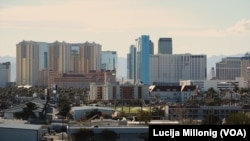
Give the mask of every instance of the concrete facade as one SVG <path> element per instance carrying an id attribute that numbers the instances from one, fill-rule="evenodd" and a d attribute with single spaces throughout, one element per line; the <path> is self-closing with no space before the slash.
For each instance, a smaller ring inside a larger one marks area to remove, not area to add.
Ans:
<path id="1" fill-rule="evenodd" d="M 239 106 L 176 106 L 172 105 L 174 106 L 168 106 L 164 107 L 168 110 L 166 110 L 166 118 L 170 120 L 190 119 L 197 120 L 203 120 L 203 118 L 209 114 L 211 114 L 215 116 L 218 116 L 221 120 L 227 117 L 228 117 L 228 115 L 232 113 L 236 113 L 241 111 L 250 112 L 250 109 Z"/>
<path id="2" fill-rule="evenodd" d="M 152 84 L 156 82 L 179 83 L 180 80 L 206 80 L 207 78 L 207 60 L 206 55 L 201 55 L 181 54 L 176 54 L 172 55 L 166 54 L 159 54 L 155 55 L 151 55 L 150 58 L 150 65 L 151 63 L 150 70 L 150 84 Z"/>
<path id="3" fill-rule="evenodd" d="M 6 123 L 0 123 L 0 140 L 3 141 L 40 141 L 42 137 L 42 126 L 40 125 L 22 124 Z"/>
<path id="4" fill-rule="evenodd" d="M 107 71 L 101 70 L 99 71 L 91 71 L 88 73 L 59 73 L 55 71 L 49 71 L 49 82 L 48 80 L 49 87 L 50 87 L 55 84 L 59 86 L 60 87 L 65 87 L 84 88 L 88 88 L 90 87 L 90 83 L 104 84 L 106 82 L 113 84 L 116 83 L 116 78 L 115 71 Z"/>
<path id="5" fill-rule="evenodd" d="M 189 99 L 196 94 L 196 90 L 197 90 L 196 86 L 151 86 L 150 89 L 150 93 L 151 97 L 155 98 L 162 101 L 169 103 L 183 103 L 187 100 Z"/>
<path id="6" fill-rule="evenodd" d="M 44 74 L 44 70 L 50 70 L 55 71 L 61 73 L 88 73 L 92 70 L 101 70 L 101 45 L 93 42 L 93 43 L 86 42 L 84 43 L 74 43 L 58 42 L 58 41 L 51 43 L 31 41 L 22 41 L 16 45 L 16 61 L 17 65 L 16 78 L 17 85 L 41 85 L 46 86 L 48 85 L 47 80 L 48 75 Z"/>
<path id="7" fill-rule="evenodd" d="M 148 85 L 142 85 L 144 84 L 137 85 L 137 84 L 135 85 L 131 83 L 126 83 L 122 84 L 116 83 L 118 84 L 108 84 L 108 83 L 100 85 L 93 83 L 91 83 L 90 87 L 89 100 L 123 100 L 121 99 L 128 100 L 142 99 L 146 100 L 149 99 L 149 92 Z"/>
<path id="8" fill-rule="evenodd" d="M 241 75 L 241 58 L 239 57 L 229 57 L 225 58 L 222 58 L 222 60 L 220 62 L 216 63 L 216 78 L 219 80 L 234 80 L 237 78 L 235 77 L 240 77 Z"/>
<path id="9" fill-rule="evenodd" d="M 173 53 L 172 49 L 173 51 L 172 46 L 172 38 L 159 38 L 158 43 L 158 54 L 172 54 Z"/>

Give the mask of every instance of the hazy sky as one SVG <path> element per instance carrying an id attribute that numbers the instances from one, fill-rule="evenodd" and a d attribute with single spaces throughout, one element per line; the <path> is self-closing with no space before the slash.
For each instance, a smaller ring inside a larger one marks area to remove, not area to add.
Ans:
<path id="1" fill-rule="evenodd" d="M 16 44 L 23 40 L 43 41 L 44 42 L 65 41 L 71 43 L 95 42 L 101 44 L 103 51 L 110 50 L 117 51 L 119 57 L 125 57 L 129 50 L 129 46 L 135 43 L 135 39 L 141 35 L 149 35 L 155 46 L 155 53 L 157 53 L 158 39 L 161 37 L 172 37 L 173 41 L 173 54 L 189 53 L 194 54 L 207 54 L 208 56 L 217 55 L 226 55 L 241 54 L 250 51 L 250 0 L 11 0 L 0 0 L 0 56 L 10 55 L 16 57 Z"/>

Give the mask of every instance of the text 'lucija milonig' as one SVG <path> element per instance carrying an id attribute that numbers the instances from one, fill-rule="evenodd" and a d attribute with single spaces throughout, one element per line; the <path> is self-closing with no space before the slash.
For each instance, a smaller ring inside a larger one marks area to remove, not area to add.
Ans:
<path id="1" fill-rule="evenodd" d="M 160 130 L 153 129 L 153 136 L 167 136 L 173 138 L 183 136 L 189 136 L 194 137 L 198 136 L 209 137 L 209 136 L 213 138 L 217 138 L 217 131 L 215 131 L 211 129 L 203 131 L 204 130 L 192 129 L 182 129 L 182 132 L 178 131 L 180 130 L 171 129 L 163 131 L 158 131 Z"/>

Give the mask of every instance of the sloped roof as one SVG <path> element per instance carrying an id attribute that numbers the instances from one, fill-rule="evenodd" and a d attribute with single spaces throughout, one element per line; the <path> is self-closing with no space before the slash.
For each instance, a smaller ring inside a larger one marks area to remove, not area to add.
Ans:
<path id="1" fill-rule="evenodd" d="M 151 90 L 154 91 L 177 91 L 181 92 L 186 91 L 194 91 L 196 88 L 196 86 L 154 86 L 156 87 L 151 87 Z"/>
<path id="2" fill-rule="evenodd" d="M 154 91 L 181 91 L 181 86 L 156 86 L 151 90 Z"/>
<path id="3" fill-rule="evenodd" d="M 196 88 L 196 86 L 184 86 L 182 90 L 183 91 L 194 91 Z"/>

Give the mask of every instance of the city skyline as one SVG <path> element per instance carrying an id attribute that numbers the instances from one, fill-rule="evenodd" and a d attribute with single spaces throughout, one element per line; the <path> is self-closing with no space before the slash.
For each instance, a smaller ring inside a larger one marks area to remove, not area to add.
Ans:
<path id="1" fill-rule="evenodd" d="M 16 57 L 16 44 L 22 40 L 46 42 L 62 41 L 79 43 L 87 41 L 100 43 L 103 51 L 117 51 L 118 57 L 125 57 L 129 50 L 130 45 L 135 43 L 135 39 L 141 35 L 149 35 L 155 46 L 155 53 L 157 53 L 157 42 L 159 38 L 173 38 L 173 54 L 181 54 L 185 53 L 198 54 L 206 54 L 208 57 L 214 55 L 224 55 L 241 54 L 249 51 L 250 23 L 250 11 L 248 7 L 250 1 L 246 0 L 236 1 L 230 1 L 224 0 L 218 1 L 214 0 L 208 1 L 204 0 L 198 1 L 185 1 L 179 0 L 175 1 L 165 0 L 159 0 L 153 1 L 145 0 L 131 1 L 133 0 L 124 1 L 106 0 L 108 1 L 90 0 L 83 0 L 85 1 L 75 0 L 71 1 L 67 0 L 53 0 L 49 2 L 28 0 L 24 1 L 13 1 L 1 0 L 0 9 L 0 56 L 11 56 Z"/>

